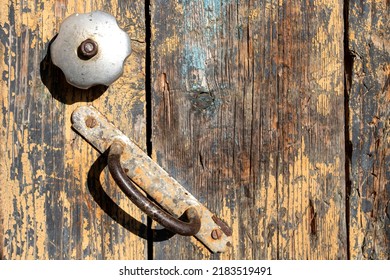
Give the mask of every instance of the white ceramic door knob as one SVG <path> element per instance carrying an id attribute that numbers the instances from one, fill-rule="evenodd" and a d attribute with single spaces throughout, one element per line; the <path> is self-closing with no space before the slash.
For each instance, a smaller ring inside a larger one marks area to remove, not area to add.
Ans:
<path id="1" fill-rule="evenodd" d="M 116 20 L 112 15 L 100 11 L 96 11 L 85 14 L 74 14 L 65 19 L 61 24 L 59 33 L 52 44 L 50 49 L 52 62 L 63 71 L 68 83 L 84 90 L 96 85 L 104 85 L 109 86 L 122 75 L 124 62 L 131 52 L 131 47 L 129 35 L 119 27 Z"/>

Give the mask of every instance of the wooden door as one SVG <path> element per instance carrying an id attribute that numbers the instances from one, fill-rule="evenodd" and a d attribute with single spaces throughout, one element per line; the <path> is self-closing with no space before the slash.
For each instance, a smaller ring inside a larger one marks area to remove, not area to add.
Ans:
<path id="1" fill-rule="evenodd" d="M 159 0 L 137 1 L 10 1 L 1 3 L 0 27 L 0 94 L 0 172 L 0 258 L 5 259 L 370 259 L 390 259 L 389 118 L 389 2 L 384 0 L 374 1 L 296 1 L 269 0 L 249 1 L 165 1 Z M 70 116 L 74 108 L 91 103 L 136 143 L 214 213 L 233 228 L 233 245 L 226 253 L 212 254 L 194 238 L 164 234 L 125 198 L 107 172 L 105 155 L 101 156 L 71 128 Z M 71 13 L 103 10 L 113 14 L 132 40 L 132 53 L 126 63 L 124 75 L 109 88 L 97 87 L 85 92 L 67 85 L 60 71 L 51 64 L 47 50 L 63 19 Z"/>

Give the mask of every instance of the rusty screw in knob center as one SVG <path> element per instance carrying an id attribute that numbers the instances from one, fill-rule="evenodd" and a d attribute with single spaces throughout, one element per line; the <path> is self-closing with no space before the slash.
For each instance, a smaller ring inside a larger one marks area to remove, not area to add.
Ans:
<path id="1" fill-rule="evenodd" d="M 81 43 L 77 50 L 79 58 L 86 60 L 90 59 L 96 55 L 98 51 L 98 44 L 93 40 L 91 39 L 87 39 Z"/>

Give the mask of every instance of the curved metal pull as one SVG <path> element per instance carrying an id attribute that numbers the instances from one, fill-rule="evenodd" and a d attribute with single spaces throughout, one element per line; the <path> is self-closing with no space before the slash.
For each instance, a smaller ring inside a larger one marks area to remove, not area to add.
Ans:
<path id="1" fill-rule="evenodd" d="M 189 222 L 182 221 L 172 216 L 146 197 L 136 188 L 134 183 L 129 178 L 123 170 L 120 163 L 120 158 L 123 151 L 123 145 L 116 141 L 110 146 L 108 158 L 108 167 L 112 177 L 121 189 L 131 201 L 151 218 L 172 232 L 185 236 L 192 236 L 197 234 L 201 226 L 200 218 L 197 211 L 192 207 L 188 208 L 185 212 Z"/>

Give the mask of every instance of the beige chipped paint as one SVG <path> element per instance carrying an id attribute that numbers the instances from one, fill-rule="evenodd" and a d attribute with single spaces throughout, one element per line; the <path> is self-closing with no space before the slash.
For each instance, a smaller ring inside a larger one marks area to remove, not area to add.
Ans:
<path id="1" fill-rule="evenodd" d="M 1 258 L 10 259 L 49 259 L 48 247 L 56 245 L 48 241 L 47 216 L 45 205 L 51 193 L 57 193 L 60 200 L 56 202 L 62 205 L 62 216 L 55 219 L 61 219 L 64 226 L 69 228 L 72 221 L 75 203 L 84 203 L 83 207 L 87 207 L 89 215 L 83 216 L 80 222 L 81 240 L 69 240 L 69 252 L 61 252 L 62 248 L 56 247 L 57 259 L 64 255 L 72 259 L 95 259 L 99 256 L 109 259 L 146 259 L 146 243 L 136 235 L 131 233 L 106 216 L 104 212 L 92 199 L 86 185 L 89 168 L 97 158 L 99 154 L 77 136 L 71 128 L 70 115 L 76 107 L 87 102 L 65 105 L 53 98 L 47 88 L 43 85 L 39 75 L 39 62 L 46 53 L 48 44 L 56 34 L 63 19 L 74 13 L 82 13 L 98 10 L 103 10 L 115 15 L 120 25 L 126 28 L 132 38 L 136 40 L 132 47 L 134 52 L 126 62 L 124 75 L 103 94 L 99 99 L 89 102 L 118 121 L 123 128 L 143 147 L 145 142 L 145 125 L 143 116 L 133 121 L 125 117 L 117 106 L 118 102 L 130 109 L 144 103 L 144 58 L 145 46 L 143 42 L 143 31 L 131 24 L 124 26 L 125 20 L 133 19 L 137 26 L 145 24 L 139 14 L 144 12 L 142 0 L 137 3 L 141 10 L 127 10 L 126 14 L 114 14 L 120 9 L 121 1 L 83 1 L 65 0 L 53 1 L 44 0 L 40 1 L 0 1 L 0 24 L 11 45 L 0 44 L 0 68 L 4 70 L 5 80 L 0 80 L 0 106 L 8 113 L 0 115 L 0 131 L 1 135 L 0 154 L 2 160 L 0 164 L 0 184 L 5 187 L 0 190 L 0 236 Z M 65 145 L 61 148 L 51 146 L 47 143 L 39 142 L 30 142 L 31 130 L 20 124 L 20 120 L 14 118 L 14 112 L 10 110 L 11 102 L 17 108 L 23 108 L 26 114 L 30 113 L 25 105 L 27 92 L 12 92 L 10 85 L 14 82 L 19 83 L 25 79 L 29 81 L 30 93 L 35 100 L 41 100 L 45 107 L 37 116 L 45 120 L 50 120 L 53 112 L 61 112 L 65 123 L 62 131 Z M 66 169 L 72 172 L 72 178 L 59 178 L 56 172 L 50 175 L 53 179 L 64 180 L 73 188 L 81 191 L 81 197 L 70 197 L 64 188 L 57 186 L 43 194 L 39 192 L 40 186 L 36 183 L 45 184 L 49 176 L 45 172 L 45 162 L 43 158 L 37 162 L 30 161 L 31 152 L 43 153 L 44 149 L 64 149 L 63 163 Z M 114 195 L 113 200 L 124 210 L 137 220 L 144 220 L 144 215 L 121 194 L 109 187 L 110 180 L 106 180 L 102 175 L 101 182 L 108 192 Z M 23 172 L 21 180 L 11 178 L 11 167 L 14 161 L 20 161 Z M 25 34 L 21 53 L 14 53 L 13 44 Z M 18 59 L 20 67 L 16 69 L 11 62 Z M 22 155 L 20 159 L 14 157 L 21 149 Z M 14 19 L 15 25 L 10 26 L 10 18 Z M 28 72 L 31 64 L 34 72 Z M 119 235 L 112 240 L 116 231 Z"/>

